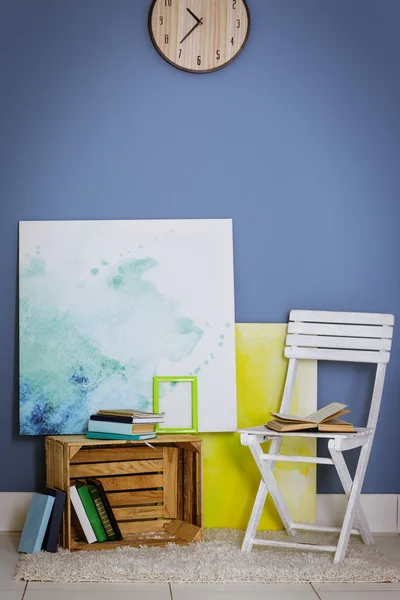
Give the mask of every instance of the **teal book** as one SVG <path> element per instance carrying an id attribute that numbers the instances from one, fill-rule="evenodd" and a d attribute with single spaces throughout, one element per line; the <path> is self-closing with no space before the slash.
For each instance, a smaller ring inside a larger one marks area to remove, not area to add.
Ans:
<path id="1" fill-rule="evenodd" d="M 125 423 L 94 419 L 90 418 L 88 425 L 88 432 L 107 433 L 125 435 L 129 435 L 144 434 L 153 433 L 154 428 L 154 424 L 144 424 L 145 429 L 141 431 L 143 432 L 134 431 L 135 425 L 131 423 Z"/>
<path id="2" fill-rule="evenodd" d="M 89 439 L 97 439 L 120 440 L 133 440 L 131 441 L 139 440 L 143 440 L 152 439 L 156 437 L 156 433 L 140 434 L 136 434 L 128 435 L 108 433 L 96 432 L 92 432 L 88 431 L 85 436 Z"/>
<path id="3" fill-rule="evenodd" d="M 37 553 L 41 551 L 44 538 L 51 514 L 55 499 L 51 496 L 39 494 L 35 494 L 32 498 L 20 540 L 18 551 L 24 553 Z"/>

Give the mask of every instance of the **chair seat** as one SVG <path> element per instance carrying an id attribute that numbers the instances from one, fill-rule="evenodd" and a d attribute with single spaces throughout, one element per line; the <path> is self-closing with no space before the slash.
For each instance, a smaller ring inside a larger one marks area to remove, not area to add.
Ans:
<path id="1" fill-rule="evenodd" d="M 371 428 L 356 428 L 355 432 L 336 433 L 332 432 L 314 432 L 306 431 L 284 432 L 277 432 L 268 428 L 263 425 L 259 426 L 256 426 L 252 428 L 242 429 L 236 430 L 241 434 L 246 434 L 255 435 L 258 437 L 264 437 L 266 441 L 273 438 L 290 437 L 300 437 L 323 438 L 334 439 L 339 438 L 343 439 L 352 438 L 356 438 L 373 434 L 374 430 Z"/>

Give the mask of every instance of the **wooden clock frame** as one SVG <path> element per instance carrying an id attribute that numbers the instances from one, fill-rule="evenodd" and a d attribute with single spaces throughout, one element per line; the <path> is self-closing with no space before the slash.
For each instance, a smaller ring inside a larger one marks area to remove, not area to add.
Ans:
<path id="1" fill-rule="evenodd" d="M 224 68 L 230 64 L 241 54 L 247 43 L 249 37 L 251 24 L 250 13 L 246 0 L 240 0 L 243 2 L 247 15 L 248 23 L 246 35 L 240 48 L 234 56 L 223 64 L 219 66 L 204 70 L 199 70 L 189 69 L 179 65 L 166 56 L 158 45 L 153 34 L 152 25 L 152 14 L 155 6 L 158 0 L 153 0 L 148 15 L 148 28 L 150 37 L 153 44 L 159 55 L 167 62 L 174 67 L 182 71 L 194 74 L 204 74 L 214 72 Z"/>

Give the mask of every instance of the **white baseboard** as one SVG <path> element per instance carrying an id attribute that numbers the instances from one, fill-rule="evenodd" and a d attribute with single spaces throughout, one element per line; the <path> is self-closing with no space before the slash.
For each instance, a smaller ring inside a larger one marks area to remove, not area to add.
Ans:
<path id="1" fill-rule="evenodd" d="M 391 533 L 395 533 L 399 531 L 399 496 L 396 494 L 361 494 L 361 504 L 372 532 Z M 341 526 L 347 503 L 345 494 L 317 494 L 317 524 L 321 525 L 336 526 Z"/>
<path id="2" fill-rule="evenodd" d="M 0 492 L 0 531 L 22 531 L 25 520 L 33 494 L 29 492 Z"/>
<path id="3" fill-rule="evenodd" d="M 373 532 L 390 533 L 400 532 L 400 496 L 393 494 L 362 494 L 361 503 L 366 515 L 370 527 Z M 29 505 L 33 494 L 28 492 L 0 492 L 0 531 L 22 531 Z M 317 523 L 321 525 L 334 526 L 341 526 L 346 506 L 346 497 L 342 494 L 317 494 Z"/>

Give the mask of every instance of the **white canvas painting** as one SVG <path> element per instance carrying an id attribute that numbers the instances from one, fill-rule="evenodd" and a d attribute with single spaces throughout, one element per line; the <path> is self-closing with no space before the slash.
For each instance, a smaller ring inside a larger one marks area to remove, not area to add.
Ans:
<path id="1" fill-rule="evenodd" d="M 235 431 L 236 427 L 236 392 L 232 222 L 228 219 L 196 220 L 20 222 L 20 431 L 24 434 L 77 434 L 85 431 L 89 415 L 103 408 L 133 408 L 152 411 L 152 378 L 156 375 L 172 376 L 197 375 L 198 381 L 199 432 Z"/>

